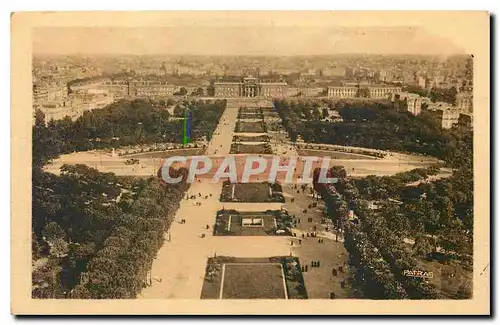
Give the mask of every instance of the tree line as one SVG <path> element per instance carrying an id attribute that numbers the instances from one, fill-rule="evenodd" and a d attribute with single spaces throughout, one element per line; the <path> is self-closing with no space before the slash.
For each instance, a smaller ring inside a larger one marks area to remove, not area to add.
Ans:
<path id="1" fill-rule="evenodd" d="M 164 235 L 170 224 L 188 185 L 184 182 L 169 185 L 163 184 L 156 178 L 145 179 L 129 177 L 119 177 L 111 173 L 101 173 L 94 169 L 84 165 L 63 165 L 60 177 L 37 169 L 33 171 L 32 230 L 33 260 L 43 264 L 33 271 L 33 289 L 32 294 L 34 298 L 58 298 L 103 299 L 135 298 L 142 288 L 148 284 L 147 272 L 164 240 Z M 186 176 L 185 169 L 173 172 Z"/>
<path id="2" fill-rule="evenodd" d="M 41 112 L 37 111 L 33 132 L 32 201 L 32 255 L 34 263 L 32 297 L 37 298 L 76 298 L 80 299 L 133 298 L 150 282 L 146 275 L 164 240 L 164 236 L 187 188 L 185 169 L 169 171 L 172 177 L 183 176 L 183 182 L 172 184 L 164 184 L 157 178 L 140 178 L 117 176 L 112 173 L 103 173 L 84 165 L 63 165 L 59 176 L 42 171 L 43 165 L 60 154 L 76 151 L 153 142 L 181 142 L 182 133 L 181 122 L 168 120 L 169 116 L 165 102 L 142 100 L 116 102 L 102 109 L 88 112 L 74 122 L 67 118 L 62 120 L 45 122 Z M 225 101 L 205 102 L 182 102 L 192 113 L 192 138 L 212 133 L 226 105 Z"/>
<path id="3" fill-rule="evenodd" d="M 39 166 L 62 154 L 95 149 L 114 148 L 121 146 L 157 143 L 161 142 L 182 143 L 182 120 L 170 120 L 170 114 L 165 106 L 165 102 L 142 99 L 133 100 L 120 100 L 101 109 L 87 111 L 74 122 L 68 117 L 61 120 L 51 120 L 46 125 L 42 111 L 35 112 L 35 123 L 33 127 L 33 164 Z M 191 113 L 191 138 L 194 140 L 206 136 L 209 140 L 226 106 L 226 100 L 204 101 L 198 101 L 184 102 L 183 109 L 189 109 Z"/>
<path id="4" fill-rule="evenodd" d="M 440 123 L 433 115 L 425 111 L 420 116 L 414 116 L 407 112 L 399 112 L 391 108 L 387 103 L 366 101 L 362 102 L 355 102 L 341 101 L 336 103 L 334 108 L 338 111 L 344 122 L 334 123 L 309 118 L 302 112 L 316 109 L 312 104 L 302 101 L 291 101 L 284 99 L 275 101 L 274 105 L 282 119 L 283 125 L 292 140 L 296 141 L 300 135 L 305 142 L 331 144 L 372 148 L 376 149 L 425 154 L 441 159 L 453 167 L 472 166 L 472 131 L 460 126 L 456 126 L 450 130 L 442 130 Z"/>

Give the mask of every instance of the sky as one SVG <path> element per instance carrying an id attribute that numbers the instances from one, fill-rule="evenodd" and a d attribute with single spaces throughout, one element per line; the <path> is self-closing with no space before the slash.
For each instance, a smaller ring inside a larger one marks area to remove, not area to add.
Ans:
<path id="1" fill-rule="evenodd" d="M 38 54 L 129 54 L 150 55 L 154 54 L 177 55 L 320 55 L 327 55 L 345 53 L 393 54 L 431 54 L 446 55 L 467 53 L 460 43 L 461 30 L 445 23 L 433 26 L 424 21 L 421 25 L 415 24 L 401 25 L 405 20 L 388 20 L 387 26 L 369 26 L 362 20 L 346 20 L 345 16 L 338 20 L 319 15 L 317 20 L 304 14 L 294 20 L 294 16 L 274 13 L 271 20 L 263 15 L 253 14 L 239 17 L 235 15 L 218 19 L 202 17 L 176 19 L 172 17 L 166 27 L 158 22 L 158 27 L 138 26 L 131 21 L 120 26 L 109 27 L 96 23 L 94 27 L 71 26 L 53 27 L 49 26 L 33 28 L 33 53 Z M 384 21 L 383 16 L 375 21 Z"/>

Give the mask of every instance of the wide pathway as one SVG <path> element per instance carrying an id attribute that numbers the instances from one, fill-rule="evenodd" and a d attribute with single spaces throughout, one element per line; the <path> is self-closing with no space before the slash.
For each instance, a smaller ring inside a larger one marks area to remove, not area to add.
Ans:
<path id="1" fill-rule="evenodd" d="M 208 258 L 216 254 L 220 256 L 255 257 L 290 255 L 290 248 L 289 239 L 280 236 L 258 237 L 226 236 L 212 236 L 212 227 L 215 222 L 216 212 L 223 207 L 227 209 L 232 208 L 243 211 L 261 211 L 270 207 L 278 209 L 283 205 L 274 203 L 263 206 L 259 204 L 233 203 L 221 203 L 219 199 L 222 183 L 213 184 L 205 180 L 200 183 L 194 182 L 188 192 L 188 196 L 196 195 L 196 199 L 182 200 L 174 221 L 169 232 L 165 236 L 166 240 L 153 263 L 151 271 L 152 284 L 141 292 L 138 298 L 153 298 L 162 299 L 169 298 L 192 299 L 199 299 L 203 285 L 206 263 Z M 207 155 L 228 155 L 231 144 L 239 106 L 228 106 L 207 148 Z M 183 225 L 179 222 L 183 219 L 187 220 Z M 209 195 L 209 199 L 204 199 L 205 195 Z M 203 194 L 200 198 L 197 193 Z M 201 207 L 196 203 L 201 202 Z M 211 229 L 206 229 L 207 224 Z"/>

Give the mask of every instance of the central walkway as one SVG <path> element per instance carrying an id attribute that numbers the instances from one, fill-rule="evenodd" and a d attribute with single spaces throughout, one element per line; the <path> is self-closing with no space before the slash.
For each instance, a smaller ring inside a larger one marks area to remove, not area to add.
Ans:
<path id="1" fill-rule="evenodd" d="M 199 183 L 193 183 L 188 192 L 187 196 L 196 195 L 198 199 L 182 200 L 174 221 L 170 228 L 170 233 L 166 235 L 165 242 L 153 263 L 151 271 L 152 282 L 150 287 L 145 288 L 137 298 L 156 299 L 174 298 L 187 299 L 200 299 L 207 259 L 215 255 L 221 256 L 252 257 L 264 257 L 290 254 L 289 238 L 281 236 L 254 237 L 232 236 L 212 236 L 212 230 L 216 214 L 223 206 L 219 199 L 222 183 L 212 184 L 206 180 Z M 237 118 L 239 105 L 229 103 L 207 148 L 207 155 L 229 155 L 234 130 Z M 256 211 L 269 208 L 268 204 L 262 207 L 258 204 L 253 206 L 243 203 L 227 203 L 223 207 L 241 210 Z M 273 208 L 279 209 L 280 205 L 273 203 Z M 212 198 L 204 199 L 205 195 L 212 194 Z M 183 225 L 179 222 L 183 219 L 187 220 Z M 197 206 L 195 202 L 201 202 L 202 206 Z M 202 197 L 198 197 L 198 193 L 202 193 Z M 202 239 L 202 233 L 207 237 Z M 210 229 L 205 229 L 208 224 Z"/>

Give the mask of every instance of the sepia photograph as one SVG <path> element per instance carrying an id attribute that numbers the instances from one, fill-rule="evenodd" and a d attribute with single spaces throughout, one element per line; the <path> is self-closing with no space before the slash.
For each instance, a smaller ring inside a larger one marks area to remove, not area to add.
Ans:
<path id="1" fill-rule="evenodd" d="M 28 12 L 12 14 L 12 147 L 19 148 L 12 152 L 12 314 L 289 314 L 346 315 L 376 314 L 490 314 L 490 148 L 490 18 L 487 11 L 427 12 L 303 11 L 179 11 L 175 12 Z"/>

